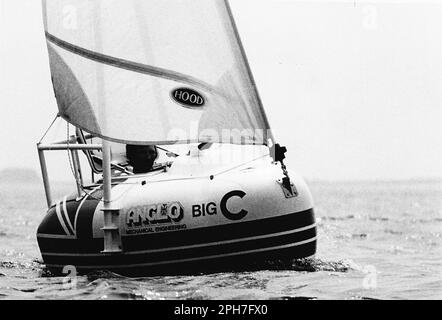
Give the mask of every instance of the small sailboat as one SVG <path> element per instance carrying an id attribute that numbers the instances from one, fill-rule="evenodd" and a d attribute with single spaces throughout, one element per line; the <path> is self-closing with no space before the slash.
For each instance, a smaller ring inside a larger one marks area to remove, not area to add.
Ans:
<path id="1" fill-rule="evenodd" d="M 44 21 L 53 86 L 58 106 L 58 115 L 76 130 L 64 141 L 37 144 L 48 206 L 48 212 L 37 230 L 37 239 L 44 263 L 54 273 L 60 273 L 65 266 L 75 266 L 80 273 L 104 269 L 127 275 L 175 274 L 216 271 L 257 267 L 271 261 L 290 261 L 313 256 L 316 251 L 316 227 L 311 194 L 303 178 L 287 170 L 284 162 L 286 150 L 275 141 L 261 101 L 227 0 L 43 0 Z M 44 153 L 52 150 L 68 150 L 77 186 L 75 193 L 53 202 Z M 93 178 L 87 184 L 81 159 L 86 159 Z M 176 146 L 185 152 L 173 151 Z"/>

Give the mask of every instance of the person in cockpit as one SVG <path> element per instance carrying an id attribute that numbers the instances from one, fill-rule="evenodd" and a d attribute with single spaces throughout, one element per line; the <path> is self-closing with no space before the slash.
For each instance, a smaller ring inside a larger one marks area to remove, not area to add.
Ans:
<path id="1" fill-rule="evenodd" d="M 133 173 L 135 174 L 146 173 L 152 170 L 155 161 L 158 157 L 158 151 L 156 145 L 132 145 L 128 144 L 126 147 L 126 156 L 130 165 L 133 167 Z"/>

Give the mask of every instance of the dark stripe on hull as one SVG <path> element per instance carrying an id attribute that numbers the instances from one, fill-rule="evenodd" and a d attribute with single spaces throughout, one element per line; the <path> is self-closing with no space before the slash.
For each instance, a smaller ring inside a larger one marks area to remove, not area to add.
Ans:
<path id="1" fill-rule="evenodd" d="M 98 200 L 87 200 L 82 206 L 78 215 L 76 227 L 77 236 L 80 241 L 84 241 L 86 246 L 91 241 L 93 234 L 92 228 L 94 213 L 97 206 L 99 202 Z"/>
<path id="2" fill-rule="evenodd" d="M 294 244 L 308 240 L 316 237 L 316 228 L 313 228 L 303 231 L 290 234 L 265 238 L 253 240 L 249 240 L 223 244 L 218 244 L 202 247 L 177 249 L 158 252 L 154 252 L 135 254 L 105 255 L 101 254 L 94 256 L 79 255 L 77 256 L 61 256 L 43 255 L 44 263 L 53 264 L 70 264 L 78 266 L 99 265 L 109 266 L 131 264 L 157 263 L 162 261 L 175 260 L 191 259 L 208 256 L 213 256 L 248 251 Z"/>
<path id="3" fill-rule="evenodd" d="M 55 211 L 56 211 L 55 205 L 48 210 L 48 211 L 42 222 L 40 224 L 37 231 L 37 234 L 41 233 L 55 235 L 66 235 L 66 233 L 62 227 L 57 215 Z"/>
<path id="4" fill-rule="evenodd" d="M 145 235 L 123 236 L 122 241 L 125 253 L 114 255 L 100 254 L 103 249 L 103 239 L 82 238 L 78 239 L 54 239 L 38 237 L 39 244 L 45 264 L 53 271 L 61 270 L 65 265 L 75 265 L 77 269 L 89 272 L 95 269 L 107 269 L 123 274 L 177 274 L 182 273 L 209 272 L 213 270 L 222 270 L 242 268 L 250 269 L 251 265 L 261 266 L 263 262 L 276 259 L 289 260 L 308 257 L 315 254 L 316 248 L 316 229 L 313 209 L 286 215 L 252 221 L 196 229 Z"/>
<path id="5" fill-rule="evenodd" d="M 273 249 L 261 252 L 257 252 L 228 256 L 212 258 L 204 258 L 192 261 L 185 261 L 144 266 L 136 265 L 113 266 L 108 268 L 85 268 L 80 266 L 76 266 L 79 273 L 89 273 L 97 269 L 106 269 L 127 276 L 182 275 L 186 274 L 191 275 L 203 273 L 209 273 L 225 271 L 240 271 L 245 270 L 250 271 L 252 270 L 290 268 L 293 260 L 313 256 L 316 252 L 316 241 L 312 241 L 301 245 L 287 248 Z M 64 265 L 58 266 L 47 264 L 48 269 L 55 274 L 60 274 Z"/>
<path id="6" fill-rule="evenodd" d="M 305 211 L 276 217 L 275 217 L 246 222 L 215 226 L 197 229 L 176 231 L 172 234 L 168 233 L 160 233 L 148 235 L 132 236 L 124 237 L 123 245 L 124 251 L 133 251 L 154 249 L 168 247 L 173 247 L 189 245 L 202 244 L 210 242 L 226 241 L 227 240 L 258 236 L 288 231 L 308 226 L 315 223 L 314 218 L 313 209 Z"/>
<path id="7" fill-rule="evenodd" d="M 76 212 L 80 202 L 74 199 L 72 200 L 66 200 L 66 211 L 64 215 L 63 213 L 63 217 L 64 219 L 66 214 L 72 226 L 75 228 L 75 218 Z M 60 205 L 64 213 L 63 204 L 63 203 Z M 69 226 L 67 223 L 67 221 L 65 221 L 66 225 Z M 73 230 L 72 233 L 73 234 L 74 234 Z"/>
<path id="8" fill-rule="evenodd" d="M 130 236 L 123 236 L 122 239 L 123 248 L 125 252 L 169 248 L 217 242 L 243 238 L 260 236 L 293 230 L 309 226 L 315 223 L 313 208 L 305 211 L 276 217 L 257 220 L 253 221 L 201 228 L 196 229 L 144 235 Z M 98 253 L 103 250 L 103 239 L 83 239 L 80 236 L 80 240 L 62 239 L 52 239 L 38 238 L 40 249 L 42 253 Z"/>
<path id="9" fill-rule="evenodd" d="M 39 237 L 37 234 L 37 239 L 39 246 L 40 250 L 42 254 L 47 253 L 58 253 L 81 254 L 85 254 L 100 253 L 104 248 L 103 238 L 89 239 L 70 239 L 68 238 L 58 239 Z"/>
<path id="10" fill-rule="evenodd" d="M 69 223 L 68 222 L 68 218 L 72 225 L 74 225 L 73 221 L 74 220 L 69 217 L 69 209 L 68 204 L 66 204 L 67 212 L 64 209 L 63 202 L 61 202 L 60 205 L 59 209 L 61 214 L 61 217 L 66 228 L 69 234 L 70 235 L 74 236 L 75 234 L 74 230 L 71 228 Z M 72 217 L 72 214 L 71 215 Z"/>
<path id="11" fill-rule="evenodd" d="M 77 199 L 77 194 L 72 194 L 66 198 L 66 210 L 64 210 L 63 201 L 59 203 L 60 212 L 64 223 L 72 236 L 76 233 L 76 237 L 81 240 L 77 246 L 80 248 L 84 245 L 79 244 L 83 242 L 86 247 L 91 240 L 93 235 L 92 227 L 95 210 L 102 197 L 102 188 L 94 190 L 90 195 L 86 195 L 81 199 Z M 62 236 L 67 234 L 62 227 L 56 212 L 56 205 L 54 205 L 48 209 L 46 216 L 40 224 L 37 231 L 37 239 L 39 234 L 54 235 Z M 75 232 L 69 227 L 68 220 L 66 220 L 66 214 L 75 231 Z M 80 204 L 81 206 L 77 217 L 77 211 Z M 123 183 L 126 179 L 118 181 Z M 94 252 L 99 249 L 93 248 Z"/>

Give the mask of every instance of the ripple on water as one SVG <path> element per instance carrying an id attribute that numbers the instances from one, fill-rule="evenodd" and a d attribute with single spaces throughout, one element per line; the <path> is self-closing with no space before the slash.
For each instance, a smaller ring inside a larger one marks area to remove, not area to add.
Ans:
<path id="1" fill-rule="evenodd" d="M 321 219 L 327 221 L 327 220 L 332 221 L 343 221 L 355 219 L 357 217 L 354 215 L 348 215 L 344 216 L 322 216 Z"/>
<path id="2" fill-rule="evenodd" d="M 366 233 L 353 233 L 355 234 L 349 233 L 343 233 L 345 234 L 340 234 L 335 236 L 336 239 L 365 239 L 369 237 L 370 236 Z"/>
<path id="3" fill-rule="evenodd" d="M 384 233 L 395 235 L 402 235 L 403 233 L 403 232 L 395 230 L 389 229 L 384 229 L 384 231 L 383 229 Z"/>
<path id="4" fill-rule="evenodd" d="M 299 296 L 281 296 L 281 297 L 270 299 L 273 300 L 286 300 L 284 301 L 291 300 L 317 300 L 317 297 Z"/>
<path id="5" fill-rule="evenodd" d="M 370 221 L 381 222 L 385 222 L 390 220 L 390 218 L 386 217 L 380 217 L 374 216 L 370 216 L 369 219 Z"/>
<path id="6" fill-rule="evenodd" d="M 150 300 L 173 299 L 230 299 L 237 298 L 293 300 L 308 299 L 373 299 L 378 297 L 390 299 L 425 298 L 440 298 L 442 285 L 440 281 L 440 224 L 442 220 L 439 207 L 434 204 L 440 203 L 440 187 L 435 188 L 435 184 L 401 184 L 394 183 L 370 185 L 361 183 L 358 188 L 347 184 L 326 186 L 322 183 L 312 190 L 318 206 L 317 213 L 319 251 L 316 258 L 291 261 L 276 261 L 252 270 L 246 270 L 214 274 L 200 274 L 191 276 L 128 278 L 106 271 L 99 271 L 83 276 L 78 276 L 75 289 L 66 289 L 66 277 L 57 277 L 49 272 L 41 262 L 33 259 L 40 255 L 34 233 L 41 217 L 41 209 L 44 205 L 44 196 L 40 195 L 12 214 L 18 219 L 10 219 L 11 214 L 4 203 L 0 205 L 0 298 L 33 299 L 141 299 Z M 370 292 L 361 287 L 365 276 L 374 274 L 378 277 L 376 290 Z M 11 198 L 6 203 L 20 203 L 15 190 L 10 194 L 2 194 L 2 198 Z M 372 203 L 382 203 L 384 206 L 373 206 Z M 372 266 L 376 268 L 374 273 L 370 271 Z M 371 263 L 365 267 L 363 263 Z M 40 201 L 42 205 L 35 206 Z"/>

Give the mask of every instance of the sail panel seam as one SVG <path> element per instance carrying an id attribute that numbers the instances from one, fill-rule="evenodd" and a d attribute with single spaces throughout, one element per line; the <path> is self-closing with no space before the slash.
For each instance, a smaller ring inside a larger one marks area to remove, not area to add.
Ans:
<path id="1" fill-rule="evenodd" d="M 198 87 L 212 93 L 217 93 L 217 90 L 209 84 L 184 74 L 166 69 L 143 64 L 95 52 L 70 43 L 55 36 L 46 31 L 46 36 L 47 40 L 61 48 L 87 59 L 104 64 L 125 70 L 157 77 L 177 82 L 181 82 Z"/>

